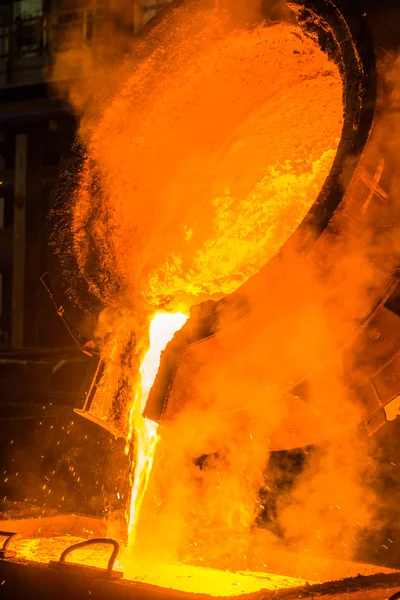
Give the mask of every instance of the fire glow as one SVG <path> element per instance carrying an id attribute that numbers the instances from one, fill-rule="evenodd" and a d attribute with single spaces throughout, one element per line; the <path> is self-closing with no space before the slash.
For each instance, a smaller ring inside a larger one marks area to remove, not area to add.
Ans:
<path id="1" fill-rule="evenodd" d="M 252 541 L 251 530 L 262 507 L 258 494 L 264 482 L 270 428 L 278 418 L 274 404 L 257 413 L 243 413 L 215 422 L 218 427 L 213 431 L 200 411 L 191 414 L 183 426 L 160 433 L 156 424 L 141 416 L 159 367 L 161 353 L 176 332 L 184 325 L 191 306 L 210 299 L 217 300 L 238 289 L 274 257 L 300 224 L 316 200 L 333 164 L 343 126 L 342 83 L 339 71 L 314 40 L 306 36 L 298 26 L 286 23 L 232 30 L 217 11 L 202 11 L 194 18 L 179 7 L 150 36 L 148 56 L 132 66 L 131 76 L 117 87 L 114 97 L 105 103 L 96 119 L 82 117 L 81 134 L 88 152 L 73 201 L 71 231 L 76 263 L 92 294 L 107 307 L 99 319 L 99 335 L 112 332 L 114 339 L 112 354 L 104 350 L 105 372 L 98 393 L 99 405 L 111 404 L 120 364 L 129 389 L 127 409 L 120 420 L 128 427 L 126 454 L 132 457 L 130 504 L 128 510 L 128 542 L 121 560 L 127 578 L 187 591 L 229 596 L 264 588 L 295 587 L 300 581 L 273 575 L 243 573 L 236 560 L 239 555 L 246 557 Z M 309 522 L 290 513 L 287 520 L 293 532 L 310 535 Z M 223 556 L 228 572 L 207 567 Z M 236 394 L 252 396 L 252 389 L 235 390 Z M 353 461 L 345 475 L 353 481 Z M 220 389 L 229 390 L 229 382 L 223 381 Z M 134 332 L 135 348 L 128 346 Z M 129 347 L 130 361 L 124 358 Z M 279 331 L 280 340 L 288 332 Z"/>
<path id="2" fill-rule="evenodd" d="M 150 324 L 149 341 L 149 349 L 144 358 L 140 368 L 140 382 L 134 398 L 133 405 L 130 412 L 130 428 L 127 440 L 126 453 L 129 453 L 129 444 L 134 438 L 134 452 L 133 479 L 128 526 L 128 550 L 132 550 L 134 546 L 137 521 L 139 517 L 141 506 L 151 472 L 157 441 L 157 424 L 147 419 L 142 416 L 149 392 L 156 376 L 159 365 L 161 353 L 176 331 L 182 327 L 188 317 L 181 313 L 170 314 L 166 313 L 157 313 Z"/>

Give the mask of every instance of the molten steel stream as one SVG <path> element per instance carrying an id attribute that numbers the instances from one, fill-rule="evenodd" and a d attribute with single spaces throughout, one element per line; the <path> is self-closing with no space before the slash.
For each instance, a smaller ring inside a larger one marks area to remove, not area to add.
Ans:
<path id="1" fill-rule="evenodd" d="M 142 502 L 147 486 L 153 463 L 157 442 L 157 424 L 147 419 L 142 416 L 150 390 L 156 376 L 160 361 L 161 354 L 167 344 L 172 338 L 175 332 L 183 326 L 188 317 L 181 313 L 173 314 L 157 313 L 150 324 L 150 342 L 149 349 L 144 358 L 140 368 L 141 379 L 133 401 L 133 405 L 130 412 L 130 428 L 127 440 L 126 453 L 128 454 L 130 441 L 134 438 L 134 454 L 133 479 L 128 526 L 128 549 L 132 550 L 135 543 L 136 528 Z"/>

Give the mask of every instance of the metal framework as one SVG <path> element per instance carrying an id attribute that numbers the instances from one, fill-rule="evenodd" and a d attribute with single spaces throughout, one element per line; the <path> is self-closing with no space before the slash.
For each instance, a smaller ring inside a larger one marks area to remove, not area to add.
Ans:
<path id="1" fill-rule="evenodd" d="M 26 72 L 29 80 L 29 72 L 37 71 L 36 79 L 42 80 L 41 69 L 51 61 L 51 57 L 56 53 L 78 47 L 90 46 L 97 40 L 101 40 L 104 17 L 103 0 L 93 0 L 84 7 L 79 7 L 72 5 L 63 9 L 27 18 L 19 17 L 14 18 L 11 9 L 8 22 L 0 22 L 0 87 L 15 84 L 15 71 Z M 132 14 L 129 19 L 132 24 L 132 34 L 136 33 L 160 10 L 168 4 L 170 0 L 132 0 Z M 74 30 L 73 40 L 61 34 L 71 26 Z"/>

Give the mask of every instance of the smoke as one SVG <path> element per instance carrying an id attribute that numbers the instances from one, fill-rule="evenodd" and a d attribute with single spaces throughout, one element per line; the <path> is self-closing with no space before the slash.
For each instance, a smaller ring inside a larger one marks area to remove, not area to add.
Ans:
<path id="1" fill-rule="evenodd" d="M 167 497 L 173 506 L 161 503 L 162 516 L 159 521 L 153 517 L 157 512 L 152 504 L 153 530 L 147 521 L 143 531 L 156 530 L 161 540 L 168 539 L 168 515 L 172 515 L 184 544 L 195 539 L 189 554 L 212 564 L 243 567 L 257 539 L 245 534 L 257 511 L 258 491 L 270 450 L 321 443 L 311 454 L 301 475 L 286 463 L 286 475 L 293 483 L 287 493 L 278 495 L 274 512 L 275 525 L 280 535 L 280 543 L 313 555 L 335 554 L 341 558 L 352 558 L 359 551 L 360 537 L 365 529 L 379 527 L 375 490 L 377 476 L 373 442 L 360 435 L 356 427 L 366 416 L 365 407 L 357 403 L 356 384 L 365 381 L 376 367 L 370 338 L 359 344 L 354 336 L 399 264 L 399 203 L 385 201 L 385 196 L 395 199 L 398 185 L 391 169 L 391 158 L 396 147 L 397 121 L 391 110 L 398 105 L 398 64 L 397 60 L 388 72 L 389 95 L 383 95 L 388 112 L 377 123 L 361 165 L 347 186 L 344 207 L 335 216 L 325 236 L 318 242 L 310 258 L 289 251 L 266 270 L 269 275 L 253 280 L 247 290 L 246 299 L 252 306 L 252 314 L 239 322 L 231 322 L 230 313 L 219 316 L 225 327 L 212 338 L 189 348 L 182 357 L 169 401 L 167 416 L 176 419 L 164 429 L 162 442 L 172 463 L 159 461 L 171 475 L 176 467 L 180 476 L 168 478 L 168 492 L 158 491 L 159 498 Z M 365 184 L 365 168 L 375 173 L 383 158 L 391 179 L 382 178 L 383 194 L 370 197 L 370 189 Z M 309 381 L 304 395 L 307 407 L 296 398 L 293 387 L 305 379 Z M 211 455 L 212 459 L 204 461 L 201 470 L 193 460 L 197 455 Z M 201 528 L 202 515 L 215 517 L 213 526 Z M 267 565 L 269 549 L 259 548 L 258 560 Z M 270 493 L 275 482 L 266 481 Z M 154 479 L 162 480 L 163 476 L 154 472 Z M 199 481 L 194 493 L 192 481 Z M 220 503 L 219 490 L 226 503 Z M 172 544 L 179 534 L 174 530 Z"/>
<path id="2" fill-rule="evenodd" d="M 161 433 L 160 457 L 155 461 L 154 486 L 149 492 L 157 504 L 149 503 L 147 519 L 143 523 L 143 543 L 145 547 L 157 538 L 157 546 L 174 553 L 178 550 L 215 565 L 226 556 L 242 557 L 242 569 L 248 552 L 250 528 L 261 508 L 258 491 L 266 484 L 263 478 L 270 450 L 320 443 L 328 437 L 333 440 L 311 457 L 288 498 L 278 499 L 276 511 L 282 542 L 298 550 L 322 555 L 336 552 L 339 557 L 352 557 L 357 546 L 359 533 L 373 518 L 374 497 L 367 474 L 374 471 L 366 444 L 359 440 L 355 427 L 362 417 L 354 403 L 351 390 L 346 380 L 341 349 L 344 341 L 351 336 L 355 324 L 352 319 L 368 301 L 356 294 L 356 282 L 363 290 L 375 277 L 367 270 L 360 276 L 359 263 L 354 259 L 354 271 L 346 265 L 346 279 L 340 279 L 341 286 L 328 286 L 324 268 L 321 272 L 291 256 L 288 276 L 280 271 L 279 281 L 269 280 L 273 289 L 263 294 L 262 306 L 254 307 L 251 316 L 239 323 L 225 328 L 211 340 L 195 345 L 183 356 L 167 408 L 173 412 L 175 402 L 181 411 L 173 422 L 166 425 Z M 319 376 L 308 393 L 307 406 L 288 391 L 303 377 L 316 371 Z M 200 469 L 195 460 L 197 456 L 210 456 Z"/>
<path id="3" fill-rule="evenodd" d="M 131 76 L 134 63 L 149 54 L 149 48 L 162 44 L 164 52 L 168 52 L 168 43 L 163 32 L 165 28 L 150 27 L 150 31 L 146 27 L 147 21 L 153 17 L 153 22 L 158 20 L 153 6 L 147 8 L 145 3 L 128 0 L 110 0 L 101 7 L 101 14 L 93 11 L 93 4 L 88 0 L 83 0 L 78 11 L 65 0 L 61 7 L 65 14 L 60 21 L 56 42 L 58 51 L 51 66 L 51 80 L 55 82 L 56 91 L 69 102 L 80 119 L 80 132 L 83 139 L 90 134 L 91 129 L 103 113 L 106 103 L 123 88 L 125 81 Z M 189 25 L 188 14 L 202 12 L 203 6 L 210 17 L 210 9 L 230 26 L 243 27 L 258 23 L 265 18 L 273 22 L 293 19 L 293 14 L 284 0 L 206 0 L 189 0 L 186 4 L 185 17 L 174 16 L 174 32 L 167 35 L 171 38 L 184 34 L 190 35 L 199 30 L 194 21 Z M 170 4 L 170 0 L 158 0 L 158 7 L 164 10 Z M 180 2 L 174 2 L 175 6 L 179 7 Z M 144 27 L 144 32 L 139 31 Z"/>
<path id="4" fill-rule="evenodd" d="M 354 430 L 364 416 L 354 397 L 353 379 L 365 376 L 352 353 L 352 342 L 360 324 L 388 280 L 398 260 L 398 208 L 374 197 L 363 210 L 370 191 L 356 174 L 347 186 L 349 169 L 343 169 L 347 197 L 309 258 L 291 248 L 267 265 L 259 276 L 251 278 L 277 251 L 298 225 L 316 198 L 332 162 L 342 123 L 341 90 L 337 69 L 295 25 L 277 24 L 267 31 L 256 26 L 265 9 L 260 2 L 220 2 L 211 8 L 196 2 L 172 10 L 143 40 L 132 38 L 132 14 L 123 3 L 112 4 L 102 32 L 112 43 L 112 52 L 105 53 L 103 42 L 81 50 L 72 49 L 60 56 L 54 67 L 58 80 L 69 81 L 63 89 L 81 119 L 80 136 L 87 149 L 78 191 L 73 197 L 71 234 L 80 272 L 88 280 L 91 290 L 109 309 L 101 315 L 101 331 L 126 330 L 126 323 L 141 323 L 156 306 L 176 310 L 209 297 L 218 298 L 250 279 L 242 294 L 252 311 L 247 317 L 236 322 L 229 311 L 219 313 L 220 333 L 188 349 L 181 359 L 168 409 L 175 418 L 160 431 L 161 438 L 139 526 L 138 549 L 145 556 L 223 564 L 246 564 L 245 558 L 257 534 L 253 527 L 264 507 L 260 490 L 270 486 L 265 477 L 271 450 L 321 444 L 311 455 L 301 473 L 287 473 L 293 482 L 288 494 L 276 498 L 275 520 L 281 537 L 273 542 L 320 554 L 334 552 L 351 558 L 357 548 L 359 531 L 373 520 L 375 499 L 369 478 L 375 467 L 366 444 Z M 387 142 L 383 135 L 362 163 L 374 169 Z M 283 15 L 283 2 L 270 3 L 268 17 L 270 24 Z M 307 380 L 305 399 L 299 390 Z M 121 52 L 129 55 L 121 66 Z"/>
<path id="5" fill-rule="evenodd" d="M 233 291 L 271 258 L 305 215 L 320 189 L 332 162 L 342 126 L 340 81 L 338 73 L 315 44 L 290 26 L 278 25 L 270 28 L 240 29 L 233 27 L 220 11 L 203 9 L 189 3 L 188 7 L 175 8 L 137 47 L 123 69 L 130 77 L 121 76 L 119 93 L 100 110 L 97 119 L 84 116 L 80 134 L 86 142 L 87 158 L 82 169 L 80 192 L 76 195 L 72 228 L 73 243 L 80 271 L 88 281 L 92 293 L 108 305 L 137 306 L 146 302 L 152 306 L 191 304 Z M 141 51 L 144 57 L 137 63 L 136 58 Z M 291 69 L 282 69 L 289 62 Z M 300 120 L 303 128 L 295 127 Z"/>
<path id="6" fill-rule="evenodd" d="M 102 113 L 105 104 L 120 88 L 123 78 L 123 56 L 131 53 L 136 43 L 134 35 L 135 29 L 135 4 L 128 0 L 112 0 L 103 4 L 101 13 L 95 10 L 91 1 L 79 1 L 79 9 L 67 1 L 62 3 L 57 36 L 55 41 L 57 50 L 51 68 L 51 78 L 55 83 L 56 91 L 68 101 L 80 119 L 81 138 L 85 139 L 84 131 L 96 122 Z"/>
<path id="7" fill-rule="evenodd" d="M 251 26 L 257 23 L 264 19 L 271 23 L 293 20 L 293 14 L 286 4 L 285 0 L 249 0 L 245 2 L 242 0 L 217 0 L 217 5 L 219 9 L 224 10 L 228 14 L 231 21 L 235 26 Z"/>

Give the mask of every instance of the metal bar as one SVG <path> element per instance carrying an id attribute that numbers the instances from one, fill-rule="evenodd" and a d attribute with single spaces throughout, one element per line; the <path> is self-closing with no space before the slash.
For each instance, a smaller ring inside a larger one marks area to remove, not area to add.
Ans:
<path id="1" fill-rule="evenodd" d="M 83 337 L 73 326 L 64 315 L 64 309 L 60 304 L 59 306 L 57 302 L 52 291 L 48 274 L 46 271 L 40 278 L 41 281 L 49 295 L 52 302 L 58 314 L 62 320 L 70 335 L 82 352 L 88 356 L 92 356 L 98 354 L 98 350 L 91 341 Z"/>
<path id="2" fill-rule="evenodd" d="M 20 535 L 19 533 L 13 532 L 0 531 L 0 537 L 6 537 L 6 540 L 4 541 L 2 549 L 3 551 L 7 550 L 11 541 Z"/>
<path id="3" fill-rule="evenodd" d="M 59 560 L 60 563 L 64 563 L 67 556 L 72 552 L 78 549 L 87 547 L 93 545 L 105 544 L 113 546 L 113 550 L 107 565 L 107 572 L 111 575 L 117 557 L 119 552 L 119 544 L 116 540 L 109 538 L 95 538 L 95 539 L 83 541 L 75 544 L 65 549 L 62 553 Z"/>
<path id="4" fill-rule="evenodd" d="M 21 536 L 20 535 L 20 534 L 16 532 L 0 531 L 0 537 L 6 537 L 6 538 L 1 549 L 0 550 L 0 558 L 12 558 L 16 556 L 16 552 L 9 550 L 9 546 L 12 541 Z"/>
<path id="5" fill-rule="evenodd" d="M 8 10 L 8 21 L 7 32 L 8 36 L 7 47 L 8 54 L 7 56 L 6 65 L 7 83 L 12 83 L 12 68 L 14 49 L 14 42 L 13 9 L 12 5 L 9 5 Z"/>

